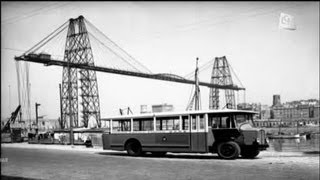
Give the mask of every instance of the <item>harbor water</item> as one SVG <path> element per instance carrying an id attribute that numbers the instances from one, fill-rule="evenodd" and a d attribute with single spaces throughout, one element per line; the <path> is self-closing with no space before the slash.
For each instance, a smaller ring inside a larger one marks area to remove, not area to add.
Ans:
<path id="1" fill-rule="evenodd" d="M 318 134 L 313 134 L 310 139 L 304 138 L 306 137 L 302 137 L 295 139 L 269 139 L 269 143 L 270 147 L 269 146 L 268 151 L 287 152 L 295 152 L 312 153 L 319 154 L 320 145 L 319 143 L 320 139 L 320 135 Z"/>

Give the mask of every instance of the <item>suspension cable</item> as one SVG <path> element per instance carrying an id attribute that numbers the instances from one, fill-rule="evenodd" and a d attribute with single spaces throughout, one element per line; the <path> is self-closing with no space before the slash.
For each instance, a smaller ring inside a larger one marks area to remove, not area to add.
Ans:
<path id="1" fill-rule="evenodd" d="M 214 60 L 210 60 L 204 64 L 203 65 L 199 67 L 199 71 L 203 71 L 210 67 L 214 62 Z M 190 78 L 194 75 L 194 71 L 192 72 L 191 72 L 184 76 L 184 78 L 188 78 L 186 79 Z"/>
<path id="2" fill-rule="evenodd" d="M 139 72 L 142 72 L 140 71 L 130 63 L 121 56 L 115 52 L 110 48 L 107 46 L 92 34 L 88 32 L 90 35 L 102 45 L 111 51 L 112 53 L 121 58 L 121 59 L 132 67 Z"/>
<path id="3" fill-rule="evenodd" d="M 58 28 L 43 39 L 31 48 L 24 53 L 23 55 L 27 55 L 25 54 L 29 53 L 35 48 L 39 45 L 44 42 L 44 44 L 48 42 L 49 40 L 53 39 L 51 38 L 48 40 L 47 39 L 52 35 L 55 33 L 69 22 L 70 21 L 67 21 Z M 67 27 L 67 26 L 65 27 L 55 35 L 55 36 L 60 33 L 63 29 Z M 40 47 L 36 49 L 36 50 L 43 46 L 42 44 Z"/>
<path id="4" fill-rule="evenodd" d="M 242 87 L 244 87 L 242 83 L 235 72 L 229 62 L 228 64 L 231 69 L 231 70 L 239 82 Z"/>
<path id="5" fill-rule="evenodd" d="M 148 73 L 152 73 L 149 69 L 142 64 L 134 58 L 127 52 L 124 50 L 114 42 L 107 36 L 103 33 L 97 28 L 89 21 L 86 19 L 84 19 L 88 24 L 101 34 L 115 46 L 118 48 L 128 56 L 136 63 L 137 63 L 146 70 L 147 70 Z"/>

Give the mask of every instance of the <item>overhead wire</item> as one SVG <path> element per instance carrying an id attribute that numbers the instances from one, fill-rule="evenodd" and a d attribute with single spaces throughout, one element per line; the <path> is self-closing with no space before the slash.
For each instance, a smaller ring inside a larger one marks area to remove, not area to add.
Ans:
<path id="1" fill-rule="evenodd" d="M 63 32 L 61 31 L 68 27 L 68 26 L 65 25 L 69 22 L 67 21 L 58 28 L 43 39 L 39 42 L 24 53 L 25 54 L 32 52 L 30 51 L 35 51 L 34 49 L 39 49 L 41 47 L 50 40 L 53 38 L 51 37 L 49 37 L 53 35 L 53 37 L 54 37 L 61 32 Z M 37 48 L 37 46 L 41 46 L 39 47 Z M 59 32 L 56 34 L 54 33 Z M 65 26 L 64 28 L 62 27 Z M 58 30 L 61 29 L 60 31 Z"/>
<path id="2" fill-rule="evenodd" d="M 207 24 L 208 28 L 218 25 L 228 23 L 233 22 L 246 18 L 251 18 L 267 14 L 273 13 L 280 10 L 285 7 L 275 7 L 277 8 L 272 10 L 266 11 L 261 11 L 262 10 L 268 10 L 268 8 L 260 8 L 260 11 L 255 11 L 257 10 L 250 12 L 251 11 L 249 11 L 245 13 L 241 13 L 243 17 L 234 18 L 235 15 L 232 16 L 228 15 L 224 15 L 219 18 L 230 19 L 232 19 L 227 21 L 222 19 L 221 21 L 221 19 L 217 22 L 215 22 Z M 207 29 L 202 26 L 198 26 L 202 23 L 195 22 L 197 23 L 193 23 L 186 25 L 184 31 L 181 27 L 175 28 L 177 29 L 172 31 L 174 32 L 187 32 L 196 30 L 201 29 L 199 30 Z M 299 6 L 299 4 L 293 4 L 289 6 L 285 5 L 287 9 L 293 8 L 297 6 Z M 169 34 L 163 34 L 162 37 L 166 36 L 170 36 L 173 35 L 171 31 L 171 35 Z M 244 15 L 247 13 L 255 13 L 255 14 L 247 16 Z M 161 36 L 162 33 L 154 33 L 157 34 L 157 37 Z M 209 22 L 210 22 L 210 20 L 206 20 Z M 194 26 L 196 27 L 191 27 L 189 26 Z M 197 26 L 195 26 L 195 25 L 199 25 Z"/>
<path id="3" fill-rule="evenodd" d="M 1 48 L 1 50 L 10 50 L 10 51 L 17 51 L 17 52 L 26 52 L 26 50 L 16 49 L 15 48 Z M 50 54 L 54 56 L 62 56 L 57 54 Z M 63 57 L 63 56 L 62 57 Z"/>
<path id="4" fill-rule="evenodd" d="M 62 29 L 57 33 L 53 36 L 51 36 L 63 26 L 60 26 L 59 28 L 54 31 L 54 32 L 50 34 L 45 38 L 38 43 L 34 46 L 26 51 L 26 50 L 19 49 L 15 48 L 5 47 L 1 47 L 1 50 L 7 50 L 20 52 L 24 52 L 24 54 L 31 53 L 29 52 L 34 52 L 38 50 L 42 47 L 48 44 L 45 43 L 47 43 L 51 40 L 56 37 L 58 37 L 56 41 L 61 41 L 61 37 L 63 37 L 60 35 L 63 30 L 65 30 L 65 28 Z M 61 56 L 61 54 L 57 54 L 53 53 L 50 55 L 57 56 Z M 59 45 L 53 48 L 59 47 L 57 48 L 59 48 L 60 43 L 56 43 Z M 45 42 L 44 42 L 45 40 L 47 41 Z M 41 46 L 38 45 L 42 44 L 41 45 Z M 45 39 L 49 39 L 47 40 Z M 62 48 L 64 48 L 63 46 Z M 53 50 L 55 50 L 54 48 Z M 38 46 L 40 47 L 37 47 Z"/>
<path id="5" fill-rule="evenodd" d="M 215 26 L 215 25 L 219 25 L 223 24 L 237 21 L 242 20 L 245 18 L 247 19 L 252 18 L 259 16 L 270 14 L 281 10 L 281 8 L 277 8 L 266 12 L 256 13 L 252 15 L 236 18 L 235 18 L 228 20 L 224 21 L 220 21 L 216 23 L 209 24 L 209 27 L 207 28 L 211 28 Z M 296 6 L 299 6 L 295 4 L 296 5 L 292 5 L 292 7 L 286 7 L 288 8 L 292 8 Z"/>
<path id="6" fill-rule="evenodd" d="M 16 20 L 24 17 L 38 12 L 39 11 L 43 11 L 43 9 L 47 9 L 48 8 L 56 5 L 60 3 L 56 3 L 49 5 L 50 6 L 46 5 L 45 5 L 39 8 L 23 14 L 21 14 L 17 16 L 11 17 L 1 20 L 1 24 L 4 23 L 6 23 L 8 21 Z"/>
<path id="7" fill-rule="evenodd" d="M 232 14 L 232 16 L 228 15 L 221 16 L 220 18 L 222 18 L 222 21 L 214 23 L 210 23 L 207 25 L 212 26 L 222 24 L 227 22 L 231 22 L 239 20 L 243 18 L 247 18 L 256 17 L 262 15 L 273 13 L 273 12 L 281 10 L 282 7 L 276 7 L 276 8 L 271 10 L 268 8 L 263 7 L 263 8 L 258 9 L 258 10 L 254 8 L 254 9 L 251 10 L 244 13 L 237 14 L 236 19 L 234 16 L 236 15 Z M 286 8 L 293 7 L 297 6 L 297 4 L 293 4 Z M 229 21 L 224 21 L 224 19 L 233 19 Z M 253 13 L 253 15 L 247 15 L 245 14 L 250 14 L 248 13 Z M 199 23 L 194 23 L 194 25 L 197 25 L 201 23 Z M 209 19 L 208 22 L 210 22 Z M 255 11 L 252 11 L 253 10 Z M 242 16 L 244 17 L 241 17 Z"/>
<path id="8" fill-rule="evenodd" d="M 19 21 L 35 16 L 40 14 L 43 13 L 44 10 L 43 10 L 41 11 L 40 11 L 36 13 L 31 14 L 27 16 L 25 16 L 10 22 L 6 22 L 0 24 L 3 25 L 13 24 Z M 63 6 L 67 6 L 65 5 L 70 4 L 70 2 L 66 2 L 68 3 L 64 3 L 59 6 L 49 9 L 45 9 L 46 12 L 48 12 L 55 9 L 59 8 Z"/>
<path id="9" fill-rule="evenodd" d="M 25 50 L 18 49 L 12 48 L 1 47 L 1 50 L 8 50 L 21 52 L 25 52 Z"/>
<path id="10" fill-rule="evenodd" d="M 203 24 L 210 22 L 212 22 L 212 19 L 221 18 L 225 18 L 232 17 L 234 16 L 234 12 L 231 13 L 226 15 L 220 15 L 213 17 L 211 17 L 205 20 L 195 22 L 195 23 L 186 24 L 184 25 L 178 26 L 178 28 L 185 28 L 189 26 L 191 26 Z M 254 7 L 254 8 L 244 11 L 246 12 L 241 12 L 240 15 L 243 14 L 249 13 L 253 11 L 268 9 L 266 7 L 262 7 L 260 8 Z"/>

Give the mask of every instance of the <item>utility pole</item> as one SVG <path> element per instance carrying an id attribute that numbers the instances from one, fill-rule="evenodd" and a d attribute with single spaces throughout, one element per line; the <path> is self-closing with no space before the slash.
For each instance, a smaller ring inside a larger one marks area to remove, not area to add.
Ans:
<path id="1" fill-rule="evenodd" d="M 200 90 L 199 86 L 198 71 L 199 71 L 198 66 L 198 62 L 199 58 L 197 56 L 196 60 L 196 64 L 195 77 L 195 91 L 193 96 L 186 109 L 187 110 L 192 110 L 194 106 L 194 110 L 199 110 L 201 109 L 200 96 Z"/>
<path id="2" fill-rule="evenodd" d="M 70 61 L 69 57 L 68 59 L 68 68 L 67 66 L 68 70 L 68 91 L 69 107 L 69 112 L 70 128 L 70 142 L 72 146 L 74 145 L 73 138 L 74 140 L 73 129 L 73 117 L 71 107 L 72 90 L 71 87 L 72 89 L 71 78 L 71 69 L 69 65 Z"/>
<path id="3" fill-rule="evenodd" d="M 195 79 L 196 82 L 195 87 L 195 110 L 200 110 L 200 90 L 199 86 L 198 71 L 198 60 L 199 60 L 197 56 L 196 60 L 196 64 Z"/>
<path id="4" fill-rule="evenodd" d="M 40 104 L 36 103 L 35 103 L 36 117 L 36 135 L 38 132 L 38 106 L 40 106 Z"/>
<path id="5" fill-rule="evenodd" d="M 10 99 L 11 95 L 10 84 L 9 87 L 9 112 L 11 112 L 11 103 Z"/>
<path id="6" fill-rule="evenodd" d="M 61 88 L 61 84 L 59 84 L 59 88 L 60 102 L 60 120 L 59 125 L 60 123 L 60 129 L 64 129 L 64 125 L 63 122 L 64 122 L 62 118 L 63 118 L 62 113 L 62 95 Z"/>

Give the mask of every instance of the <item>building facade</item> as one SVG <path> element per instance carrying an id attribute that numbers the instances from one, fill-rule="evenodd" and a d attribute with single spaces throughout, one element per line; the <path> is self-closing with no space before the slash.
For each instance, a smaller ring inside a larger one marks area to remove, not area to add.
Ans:
<path id="1" fill-rule="evenodd" d="M 319 100 L 315 99 L 303 100 L 287 102 L 281 105 L 280 95 L 273 95 L 273 102 L 272 106 L 258 104 L 256 103 L 246 103 L 238 104 L 237 108 L 244 110 L 250 110 L 254 111 L 259 112 L 254 118 L 256 126 L 261 127 L 277 127 L 281 126 L 286 127 L 301 125 L 319 125 L 320 113 L 319 115 L 320 109 Z"/>
<path id="2" fill-rule="evenodd" d="M 165 104 L 161 104 L 157 105 L 152 105 L 152 112 L 156 113 L 159 112 L 170 112 L 174 110 L 174 109 L 173 105 Z"/>
<path id="3" fill-rule="evenodd" d="M 280 95 L 273 95 L 273 105 L 271 106 L 277 106 L 281 105 Z"/>
<path id="4" fill-rule="evenodd" d="M 319 100 L 313 99 L 287 102 L 283 104 L 279 104 L 280 100 L 280 95 L 273 95 L 273 104 L 270 108 L 270 118 L 262 118 L 263 110 L 260 111 L 261 117 L 260 119 L 256 120 L 256 125 L 260 127 L 279 127 L 280 125 L 285 127 L 288 126 L 297 126 L 297 124 L 302 125 L 318 125 L 320 117 L 319 111 L 320 112 Z"/>

